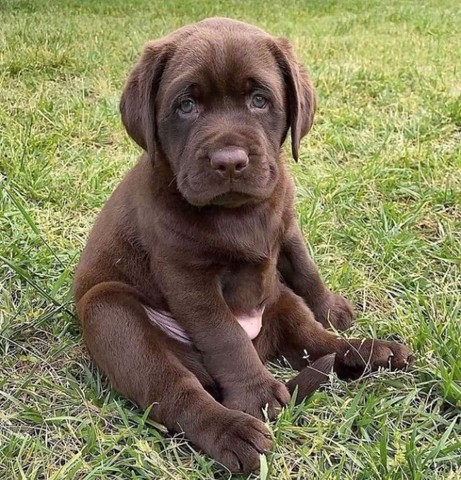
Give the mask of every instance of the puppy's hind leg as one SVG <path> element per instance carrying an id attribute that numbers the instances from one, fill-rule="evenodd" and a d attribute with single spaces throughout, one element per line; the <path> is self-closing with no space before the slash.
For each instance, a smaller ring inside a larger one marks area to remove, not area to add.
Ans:
<path id="1" fill-rule="evenodd" d="M 369 371 L 374 371 L 380 368 L 401 369 L 405 368 L 412 362 L 412 355 L 407 347 L 399 343 L 373 339 L 349 339 L 340 337 L 325 329 L 323 325 L 316 321 L 311 310 L 307 306 L 303 300 L 286 287 L 282 286 L 282 292 L 277 302 L 272 308 L 272 314 L 277 317 L 279 330 L 278 355 L 285 357 L 294 368 L 301 370 L 309 366 L 309 360 L 315 363 L 290 382 L 287 386 L 292 393 L 295 385 L 307 392 L 312 391 L 317 383 L 319 385 L 324 381 L 331 366 L 340 377 L 345 379 L 356 378 Z"/>
<path id="2" fill-rule="evenodd" d="M 108 377 L 115 389 L 143 407 L 151 406 L 150 417 L 174 431 L 181 431 L 198 446 L 232 471 L 242 470 L 248 472 L 257 468 L 259 464 L 259 455 L 271 447 L 266 428 L 262 422 L 244 413 L 227 409 L 216 401 L 203 387 L 198 378 L 179 359 L 173 344 L 161 331 L 150 323 L 139 296 L 132 287 L 116 282 L 104 282 L 90 289 L 77 303 L 78 316 L 83 328 L 85 342 L 95 362 Z"/>

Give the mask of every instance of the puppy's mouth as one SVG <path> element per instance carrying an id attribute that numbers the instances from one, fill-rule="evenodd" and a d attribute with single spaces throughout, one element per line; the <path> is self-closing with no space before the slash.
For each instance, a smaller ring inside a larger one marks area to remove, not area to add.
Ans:
<path id="1" fill-rule="evenodd" d="M 250 178 L 229 179 L 227 180 L 217 179 L 215 175 L 210 175 L 209 172 L 202 172 L 198 175 L 192 176 L 185 175 L 183 178 L 179 178 L 178 185 L 179 190 L 186 201 L 192 205 L 201 207 L 206 206 L 217 206 L 230 208 L 234 208 L 246 205 L 257 204 L 267 199 L 271 194 L 275 186 L 277 175 L 277 171 L 276 166 L 269 165 L 267 170 L 254 171 Z"/>

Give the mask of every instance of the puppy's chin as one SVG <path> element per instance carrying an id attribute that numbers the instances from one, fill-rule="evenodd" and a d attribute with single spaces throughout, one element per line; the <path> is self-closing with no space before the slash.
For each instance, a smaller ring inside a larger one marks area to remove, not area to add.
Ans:
<path id="1" fill-rule="evenodd" d="M 268 199 L 270 195 L 259 195 L 237 192 L 231 191 L 218 194 L 213 194 L 206 192 L 199 193 L 190 191 L 188 192 L 181 192 L 184 199 L 190 204 L 197 207 L 214 206 L 226 208 L 237 208 L 245 205 L 258 204 Z"/>
<path id="2" fill-rule="evenodd" d="M 251 188 L 239 189 L 230 187 L 219 189 L 214 188 L 210 189 L 203 188 L 200 192 L 189 187 L 183 186 L 179 190 L 184 199 L 190 204 L 197 207 L 214 206 L 228 208 L 237 208 L 246 205 L 253 205 L 261 203 L 269 199 L 274 191 L 275 183 L 271 183 L 262 188 Z"/>
<path id="3" fill-rule="evenodd" d="M 228 192 L 215 197 L 211 200 L 210 205 L 220 206 L 228 208 L 237 208 L 244 205 L 259 203 L 263 199 L 256 197 L 243 193 L 232 192 Z"/>

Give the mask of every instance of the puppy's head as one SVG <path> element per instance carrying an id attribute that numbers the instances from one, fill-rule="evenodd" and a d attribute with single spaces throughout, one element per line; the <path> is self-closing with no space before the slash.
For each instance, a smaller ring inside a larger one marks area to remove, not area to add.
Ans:
<path id="1" fill-rule="evenodd" d="M 185 27 L 159 40 L 149 42 L 126 84 L 121 101 L 122 120 L 130 136 L 155 160 L 158 153 L 167 160 L 176 178 L 177 187 L 184 198 L 193 205 L 221 205 L 230 207 L 264 200 L 270 197 L 278 180 L 280 149 L 290 128 L 291 132 L 293 157 L 297 159 L 300 140 L 311 128 L 315 107 L 315 95 L 308 76 L 299 64 L 288 41 L 272 37 L 255 27 L 229 19 L 215 18 Z"/>

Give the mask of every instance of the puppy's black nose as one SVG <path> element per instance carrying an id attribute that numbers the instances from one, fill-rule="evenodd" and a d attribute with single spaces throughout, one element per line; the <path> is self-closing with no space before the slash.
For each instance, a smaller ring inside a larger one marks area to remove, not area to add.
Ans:
<path id="1" fill-rule="evenodd" d="M 236 177 L 249 165 L 249 160 L 247 152 L 243 149 L 238 147 L 227 147 L 208 154 L 212 168 L 219 172 L 221 175 L 229 177 Z"/>

